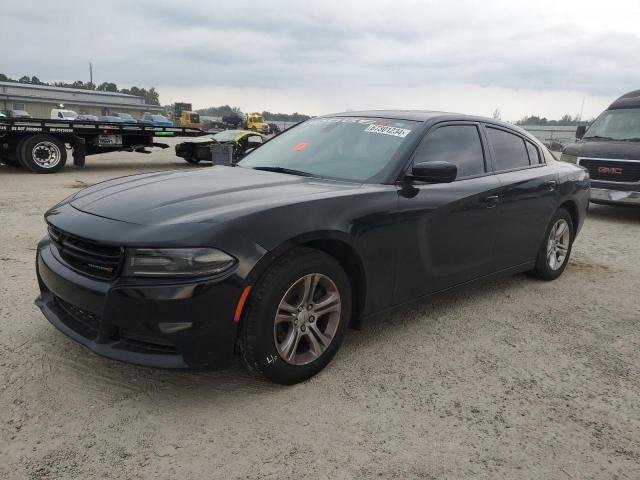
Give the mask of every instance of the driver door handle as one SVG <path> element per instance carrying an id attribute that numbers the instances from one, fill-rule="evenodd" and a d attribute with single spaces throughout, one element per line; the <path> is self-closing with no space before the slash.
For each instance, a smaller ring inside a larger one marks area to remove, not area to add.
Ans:
<path id="1" fill-rule="evenodd" d="M 555 190 L 557 186 L 557 182 L 554 180 L 549 180 L 551 181 L 547 181 L 546 183 L 548 190 L 553 191 Z"/>
<path id="2" fill-rule="evenodd" d="M 491 195 L 481 199 L 481 202 L 485 204 L 486 208 L 494 208 L 497 204 L 499 201 L 499 195 Z"/>

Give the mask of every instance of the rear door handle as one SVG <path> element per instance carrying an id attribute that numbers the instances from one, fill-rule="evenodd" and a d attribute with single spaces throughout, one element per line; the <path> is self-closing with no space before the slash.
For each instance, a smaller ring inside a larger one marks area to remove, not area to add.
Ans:
<path id="1" fill-rule="evenodd" d="M 557 182 L 554 180 L 549 180 L 551 181 L 547 181 L 546 183 L 548 190 L 553 191 L 555 190 L 557 186 Z"/>
<path id="2" fill-rule="evenodd" d="M 499 195 L 492 195 L 482 198 L 481 201 L 482 203 L 486 204 L 486 208 L 492 208 L 496 206 L 499 201 Z"/>

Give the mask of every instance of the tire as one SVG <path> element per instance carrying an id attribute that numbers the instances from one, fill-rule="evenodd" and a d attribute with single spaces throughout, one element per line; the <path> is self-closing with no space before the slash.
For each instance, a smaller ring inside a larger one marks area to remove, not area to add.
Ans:
<path id="1" fill-rule="evenodd" d="M 200 159 L 195 158 L 188 156 L 183 158 L 189 163 L 192 164 L 198 164 L 200 161 Z"/>
<path id="2" fill-rule="evenodd" d="M 30 137 L 22 137 L 16 146 L 15 153 L 15 160 L 18 166 L 22 167 L 25 170 L 29 172 L 33 171 L 26 163 L 24 160 L 24 146 L 26 142 Z"/>
<path id="3" fill-rule="evenodd" d="M 351 291 L 348 277 L 337 261 L 325 253 L 309 248 L 296 248 L 275 261 L 257 283 L 250 295 L 240 333 L 240 349 L 243 359 L 249 370 L 263 375 L 274 382 L 285 385 L 293 384 L 306 380 L 321 371 L 333 358 L 341 344 L 351 315 Z M 310 303 L 303 297 L 305 286 L 316 283 L 313 299 L 325 304 L 322 308 L 326 313 L 316 310 L 314 305 L 300 311 L 300 305 L 306 306 Z"/>
<path id="4" fill-rule="evenodd" d="M 36 173 L 55 173 L 64 167 L 67 159 L 67 153 L 65 145 L 61 141 L 54 137 L 49 135 L 34 135 L 26 139 L 20 149 L 20 145 L 18 151 L 19 159 L 22 165 Z"/>
<path id="5" fill-rule="evenodd" d="M 571 216 L 565 208 L 559 208 L 553 216 L 545 232 L 544 238 L 536 259 L 536 264 L 532 273 L 536 276 L 544 280 L 554 280 L 560 276 L 568 264 L 574 239 L 574 228 Z"/>

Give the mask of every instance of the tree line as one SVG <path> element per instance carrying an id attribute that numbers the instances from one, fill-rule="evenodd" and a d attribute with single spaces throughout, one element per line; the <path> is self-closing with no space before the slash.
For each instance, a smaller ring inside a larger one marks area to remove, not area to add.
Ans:
<path id="1" fill-rule="evenodd" d="M 529 115 L 525 116 L 516 122 L 516 125 L 527 125 L 550 126 L 569 126 L 588 125 L 591 121 L 585 121 L 581 119 L 579 115 L 573 116 L 569 114 L 565 114 L 558 120 L 550 120 L 545 117 L 541 117 L 534 115 Z"/>
<path id="2" fill-rule="evenodd" d="M 16 80 L 4 74 L 0 73 L 0 81 L 37 85 L 50 86 L 64 88 L 69 88 L 121 93 L 143 97 L 146 103 L 152 105 L 160 105 L 159 95 L 154 86 L 148 89 L 135 86 L 128 88 L 119 88 L 115 83 L 109 82 L 104 82 L 98 85 L 91 82 L 84 82 L 80 80 L 71 83 L 67 82 L 55 82 L 49 83 L 41 81 L 37 76 L 23 76 Z"/>
<path id="3" fill-rule="evenodd" d="M 300 122 L 312 118 L 308 115 L 295 112 L 291 114 L 281 113 L 275 113 L 266 111 L 262 111 L 261 114 L 265 120 L 289 122 Z M 240 107 L 232 107 L 228 105 L 224 105 L 216 107 L 210 107 L 196 110 L 201 115 L 217 117 L 221 117 L 232 114 L 238 114 L 242 113 Z"/>

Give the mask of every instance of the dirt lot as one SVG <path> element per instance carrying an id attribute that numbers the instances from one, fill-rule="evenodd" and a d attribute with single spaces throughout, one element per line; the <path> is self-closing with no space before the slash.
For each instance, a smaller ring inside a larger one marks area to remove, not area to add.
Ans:
<path id="1" fill-rule="evenodd" d="M 34 269 L 34 247 L 45 231 L 42 215 L 46 208 L 83 186 L 112 177 L 153 170 L 193 168 L 169 153 L 113 154 L 88 159 L 86 169 L 68 167 L 56 175 L 33 175 L 10 167 L 0 168 L 0 272 L 0 478 L 16 479 L 103 478 L 201 479 L 206 478 L 367 478 L 486 478 L 541 479 L 640 478 L 640 310 L 640 210 L 593 207 L 565 274 L 556 282 L 544 283 L 521 275 L 468 289 L 395 314 L 361 331 L 350 331 L 341 352 L 324 372 L 304 384 L 286 388 L 253 378 L 238 366 L 224 371 L 192 373 L 150 369 L 99 358 L 52 328 L 32 303 L 38 292 Z"/>

